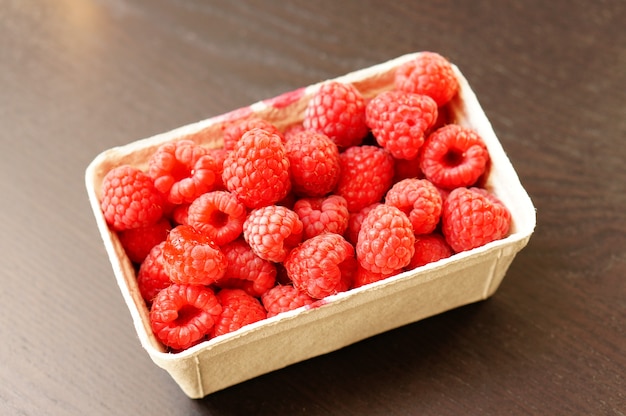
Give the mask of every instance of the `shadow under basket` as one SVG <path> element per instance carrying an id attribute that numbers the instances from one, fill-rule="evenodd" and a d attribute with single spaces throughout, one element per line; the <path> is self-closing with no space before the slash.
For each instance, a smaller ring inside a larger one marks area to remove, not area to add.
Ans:
<path id="1" fill-rule="evenodd" d="M 132 317 L 139 340 L 155 364 L 167 371 L 189 398 L 198 398 L 255 377 L 316 356 L 334 351 L 361 340 L 460 306 L 486 299 L 495 293 L 515 256 L 528 242 L 536 224 L 535 208 L 504 151 L 468 82 L 457 67 L 452 65 L 460 85 L 459 93 L 448 106 L 455 122 L 473 128 L 485 140 L 491 159 L 491 168 L 485 187 L 498 196 L 511 212 L 512 224 L 510 234 L 505 238 L 375 283 L 325 298 L 320 306 L 313 308 L 301 308 L 245 326 L 239 330 L 204 342 L 179 353 L 170 353 L 155 337 L 150 328 L 149 312 L 140 294 L 133 265 L 126 255 L 116 234 L 109 229 L 100 208 L 99 194 L 103 177 L 112 168 L 124 164 L 146 169 L 149 156 L 162 144 L 171 140 L 188 139 L 209 147 L 221 147 L 223 127 L 238 120 L 253 117 L 265 118 L 283 130 L 302 121 L 305 107 L 321 83 L 302 88 L 219 116 L 181 127 L 169 132 L 104 151 L 91 162 L 86 171 L 86 185 L 94 215 L 118 284 Z M 398 66 L 414 58 L 419 52 L 398 57 L 389 61 L 339 77 L 333 80 L 353 84 L 367 99 L 393 87 L 393 74 Z"/>

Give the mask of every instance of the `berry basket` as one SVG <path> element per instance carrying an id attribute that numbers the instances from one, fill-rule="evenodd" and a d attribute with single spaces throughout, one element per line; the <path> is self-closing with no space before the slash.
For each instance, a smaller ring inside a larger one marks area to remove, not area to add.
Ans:
<path id="1" fill-rule="evenodd" d="M 107 225 L 100 206 L 100 194 L 103 177 L 111 169 L 124 163 L 145 169 L 150 155 L 163 143 L 174 140 L 187 139 L 211 147 L 221 147 L 224 126 L 237 120 L 253 117 L 260 117 L 283 129 L 302 121 L 304 110 L 309 100 L 322 83 L 316 84 L 215 117 L 103 152 L 93 160 L 86 170 L 86 186 L 97 224 L 121 292 L 131 314 L 139 340 L 155 364 L 167 371 L 189 398 L 198 398 L 252 378 L 319 355 L 331 352 L 364 339 L 460 306 L 483 300 L 494 294 L 516 254 L 528 243 L 536 222 L 535 209 L 467 81 L 457 67 L 452 66 L 460 84 L 459 92 L 448 105 L 456 123 L 471 127 L 482 136 L 491 157 L 490 172 L 485 186 L 496 195 L 510 211 L 512 220 L 510 232 L 507 237 L 371 284 L 326 297 L 313 308 L 301 308 L 253 323 L 233 332 L 205 341 L 181 352 L 171 353 L 160 343 L 151 330 L 148 309 L 139 292 L 135 267 L 126 254 L 116 234 Z M 414 58 L 416 54 L 408 54 L 383 63 L 339 77 L 336 81 L 353 84 L 366 99 L 392 88 L 394 70 L 400 65 Z"/>

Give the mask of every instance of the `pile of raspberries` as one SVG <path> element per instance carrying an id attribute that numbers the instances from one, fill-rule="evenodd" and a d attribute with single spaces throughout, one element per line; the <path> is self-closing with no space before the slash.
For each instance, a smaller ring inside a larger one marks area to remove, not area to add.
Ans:
<path id="1" fill-rule="evenodd" d="M 254 117 L 232 122 L 223 128 L 223 148 L 215 149 L 183 138 L 161 145 L 150 158 L 144 171 L 130 165 L 116 166 L 105 175 L 101 188 L 101 209 L 111 230 L 115 231 L 130 260 L 136 265 L 138 287 L 149 310 L 150 323 L 156 337 L 173 353 L 261 320 L 299 307 L 313 307 L 329 295 L 369 284 L 508 236 L 512 217 L 502 202 L 484 187 L 490 164 L 489 152 L 478 133 L 451 120 L 447 104 L 458 92 L 458 82 L 449 61 L 439 54 L 425 51 L 396 69 L 394 88 L 367 100 L 353 85 L 331 81 L 323 83 L 307 105 L 301 123 L 281 131 L 269 121 Z"/>

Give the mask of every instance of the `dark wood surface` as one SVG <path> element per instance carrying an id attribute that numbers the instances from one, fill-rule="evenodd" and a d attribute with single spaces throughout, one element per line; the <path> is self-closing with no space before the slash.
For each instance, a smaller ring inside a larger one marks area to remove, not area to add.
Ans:
<path id="1" fill-rule="evenodd" d="M 248 414 L 365 415 L 626 415 L 626 212 L 626 2 L 610 1 L 340 1 L 64 0 L 2 0 L 0 10 L 0 195 L 2 212 L 0 310 L 0 413 L 8 415 L 68 414 L 73 415 L 244 415 Z M 96 229 L 84 185 L 84 168 L 100 151 L 212 116 L 312 83 L 420 50 L 440 51 L 458 65 L 471 83 L 536 207 L 539 222 L 528 246 L 518 255 L 494 297 L 357 343 L 344 349 L 279 370 L 197 400 L 188 399 L 166 372 L 155 366 L 140 345 Z"/>

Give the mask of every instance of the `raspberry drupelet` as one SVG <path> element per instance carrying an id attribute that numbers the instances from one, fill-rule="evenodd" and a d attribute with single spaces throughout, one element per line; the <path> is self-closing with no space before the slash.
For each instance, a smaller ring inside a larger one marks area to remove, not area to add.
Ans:
<path id="1" fill-rule="evenodd" d="M 392 187 L 387 193 L 385 197 L 385 203 L 398 208 L 406 214 L 411 222 L 413 228 L 413 232 L 417 235 L 424 234 L 428 234 L 434 231 L 440 220 L 442 205 L 442 200 L 441 195 L 438 190 L 431 182 L 426 179 L 409 178 L 396 183 Z"/>
<path id="2" fill-rule="evenodd" d="M 227 259 L 211 237 L 201 233 L 188 225 L 178 225 L 171 230 L 165 242 L 163 249 L 163 260 L 164 268 L 173 283 L 204 285 L 210 285 L 224 276 L 227 266 Z"/>
<path id="3" fill-rule="evenodd" d="M 245 326 L 264 319 L 267 317 L 267 312 L 259 300 L 240 289 L 222 289 L 217 293 L 217 297 L 222 307 L 222 313 L 215 319 L 215 324 L 211 332 L 211 336 L 215 337 L 235 331 Z"/>
<path id="4" fill-rule="evenodd" d="M 410 220 L 400 209 L 386 204 L 380 204 L 372 209 L 363 221 L 358 237 L 356 248 L 357 259 L 362 267 L 370 272 L 389 275 L 394 273 L 408 265 L 414 253 L 415 238 Z"/>
<path id="5" fill-rule="evenodd" d="M 243 232 L 244 238 L 256 255 L 263 259 L 277 263 L 284 261 L 290 251 L 302 241 L 303 233 L 303 225 L 297 214 L 292 209 L 277 205 L 272 205 L 260 208 L 251 211 L 244 223 Z"/>
<path id="6" fill-rule="evenodd" d="M 199 231 L 211 237 L 219 247 L 230 242 L 239 237 L 243 230 L 243 224 L 247 215 L 246 207 L 232 193 L 225 191 L 214 191 L 203 194 L 191 203 L 188 210 L 187 223 Z"/>
<path id="7" fill-rule="evenodd" d="M 101 187 L 101 208 L 105 219 L 111 228 L 117 231 L 149 226 L 160 220 L 163 214 L 163 198 L 155 187 L 151 178 L 138 168 L 128 165 L 123 165 L 112 169 L 104 176 Z"/>
<path id="8" fill-rule="evenodd" d="M 319 89 L 310 100 L 305 110 L 303 124 L 305 129 L 323 133 L 336 143 L 339 149 L 361 144 L 368 133 L 368 128 L 365 122 L 365 112 L 366 102 L 360 92 L 351 84 L 346 84 L 334 81 L 330 81 L 321 85 Z"/>
<path id="9" fill-rule="evenodd" d="M 281 138 L 277 135 L 258 128 L 254 128 L 244 134 L 224 161 L 222 178 L 227 189 L 231 192 L 248 208 L 257 208 L 268 205 L 274 204 L 287 196 L 291 189 L 289 162 Z"/>
<path id="10" fill-rule="evenodd" d="M 478 188 L 465 188 L 461 187 L 451 191 L 443 204 L 442 221 L 442 229 L 445 239 L 455 252 L 459 252 L 469 250 L 503 238 L 507 236 L 511 225 L 511 214 L 504 204 L 493 194 L 484 189 Z"/>
<path id="11" fill-rule="evenodd" d="M 168 201 L 173 204 L 189 203 L 202 194 L 214 189 L 221 182 L 219 177 L 221 169 L 218 159 L 209 153 L 207 149 L 190 140 L 179 140 L 161 145 L 149 160 L 149 168 L 148 172 L 158 190 L 165 195 Z"/>
<path id="12" fill-rule="evenodd" d="M 149 315 L 151 327 L 155 335 L 162 343 L 176 351 L 184 350 L 206 339 L 212 330 L 216 321 L 222 312 L 222 306 L 211 289 L 203 286 L 195 285 L 173 284 L 158 293 L 152 304 Z"/>

